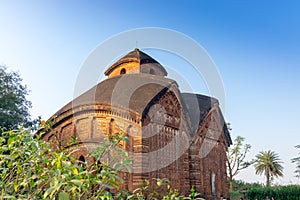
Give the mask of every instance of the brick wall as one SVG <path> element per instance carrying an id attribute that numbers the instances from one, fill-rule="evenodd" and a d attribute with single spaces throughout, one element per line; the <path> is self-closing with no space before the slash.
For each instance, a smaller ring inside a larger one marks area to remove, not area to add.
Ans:
<path id="1" fill-rule="evenodd" d="M 181 106 L 177 99 L 177 94 L 174 92 L 168 92 L 158 100 L 155 104 L 162 106 L 165 110 L 162 116 L 151 117 L 147 115 L 143 121 L 138 113 L 130 113 L 130 115 L 122 109 L 112 108 L 108 105 L 88 105 L 79 107 L 65 112 L 57 117 L 56 121 L 53 125 L 53 131 L 48 133 L 44 136 L 44 140 L 48 140 L 54 143 L 58 138 L 63 146 L 67 147 L 67 141 L 73 136 L 78 136 L 81 143 L 79 150 L 74 155 L 79 159 L 80 155 L 84 157 L 85 161 L 92 162 L 91 158 L 87 157 L 88 152 L 95 147 L 98 143 L 102 141 L 106 134 L 114 134 L 120 132 L 125 133 L 129 135 L 129 143 L 124 145 L 124 149 L 132 153 L 133 167 L 133 174 L 128 174 L 122 173 L 121 175 L 125 180 L 123 187 L 132 191 L 136 188 L 140 186 L 142 180 L 147 179 L 151 180 L 151 186 L 155 188 L 155 183 L 152 178 L 168 178 L 171 182 L 171 187 L 179 190 L 180 194 L 187 194 L 192 186 L 208 199 L 213 199 L 213 186 L 215 189 L 215 197 L 225 196 L 229 198 L 228 191 L 226 173 L 226 154 L 227 144 L 222 132 L 218 133 L 221 130 L 218 119 L 219 115 L 215 112 L 210 112 L 198 129 L 197 133 L 193 138 L 189 138 L 187 125 L 181 111 Z M 188 149 L 184 150 L 186 146 L 188 142 L 192 142 Z M 206 149 L 210 149 L 208 153 L 204 154 Z M 150 112 L 159 112 L 154 109 Z"/>

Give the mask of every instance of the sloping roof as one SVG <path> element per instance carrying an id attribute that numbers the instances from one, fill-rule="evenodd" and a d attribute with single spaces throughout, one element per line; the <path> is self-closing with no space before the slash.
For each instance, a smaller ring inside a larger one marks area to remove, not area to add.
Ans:
<path id="1" fill-rule="evenodd" d="M 184 105 L 183 108 L 184 109 L 186 116 L 187 114 L 191 123 L 190 125 L 191 127 L 191 135 L 194 136 L 194 135 L 201 124 L 209 112 L 215 104 L 218 104 L 218 100 L 212 97 L 207 96 L 198 94 L 186 93 L 182 93 L 181 95 L 182 101 Z M 220 110 L 221 118 L 222 122 L 223 120 L 223 129 L 228 145 L 232 144 L 231 138 L 227 127 L 223 116 Z"/>
<path id="2" fill-rule="evenodd" d="M 169 79 L 158 76 L 156 76 L 145 74 L 126 74 L 121 76 L 117 76 L 107 79 L 100 83 L 95 86 L 66 105 L 55 114 L 58 115 L 68 110 L 72 109 L 72 107 L 76 106 L 96 104 L 105 104 L 123 108 L 132 110 L 142 115 L 144 110 L 153 98 L 157 95 L 165 88 L 169 88 L 173 84 L 178 84 L 173 80 Z"/>
<path id="3" fill-rule="evenodd" d="M 144 64 L 148 64 L 152 63 L 156 65 L 155 66 L 159 68 L 164 72 L 164 76 L 168 75 L 167 74 L 167 72 L 163 66 L 158 62 L 150 56 L 136 48 L 137 49 L 135 49 L 127 54 L 116 62 L 105 71 L 104 74 L 107 75 L 120 65 L 124 63 L 132 62 L 136 62 L 140 63 L 140 65 Z"/>
<path id="4" fill-rule="evenodd" d="M 182 101 L 184 105 L 183 108 L 186 115 L 188 115 L 189 121 L 190 119 L 191 124 L 190 124 L 192 133 L 196 133 L 197 129 L 209 112 L 214 104 L 219 102 L 214 98 L 198 94 L 186 93 L 181 93 L 181 95 Z"/>

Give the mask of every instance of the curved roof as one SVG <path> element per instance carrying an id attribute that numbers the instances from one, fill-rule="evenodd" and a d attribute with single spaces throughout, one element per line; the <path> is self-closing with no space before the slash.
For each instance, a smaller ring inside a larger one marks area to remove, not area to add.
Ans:
<path id="1" fill-rule="evenodd" d="M 127 54 L 116 62 L 105 71 L 104 74 L 107 76 L 115 69 L 122 64 L 130 62 L 137 62 L 141 65 L 146 64 L 154 64 L 154 66 L 160 69 L 164 74 L 164 76 L 167 76 L 167 72 L 163 66 L 158 62 L 150 56 L 136 48 L 137 49 L 135 49 Z"/>
<path id="2" fill-rule="evenodd" d="M 88 105 L 109 105 L 113 108 L 122 108 L 128 111 L 139 113 L 143 118 L 144 112 L 152 101 L 165 93 L 168 89 L 177 84 L 174 80 L 159 76 L 155 76 L 141 73 L 142 74 L 126 74 L 117 76 L 107 79 L 93 87 L 60 109 L 55 115 L 59 116 L 67 111 L 74 109 L 72 108 Z M 179 96 L 181 104 L 183 107 L 183 114 L 189 118 L 191 135 L 193 136 L 204 119 L 212 108 L 214 104 L 218 103 L 217 99 L 203 95 L 186 93 L 180 93 Z M 232 144 L 226 124 L 225 123 L 223 128 L 228 144 Z M 224 120 L 223 115 L 221 120 Z"/>
<path id="3" fill-rule="evenodd" d="M 78 97 L 66 105 L 55 114 L 59 115 L 66 111 L 78 106 L 85 105 L 100 104 L 104 104 L 131 110 L 136 112 L 142 115 L 143 111 L 153 98 L 160 94 L 165 88 L 170 88 L 174 84 L 178 85 L 175 81 L 167 78 L 145 74 L 127 74 L 123 75 L 117 76 L 104 80 Z"/>

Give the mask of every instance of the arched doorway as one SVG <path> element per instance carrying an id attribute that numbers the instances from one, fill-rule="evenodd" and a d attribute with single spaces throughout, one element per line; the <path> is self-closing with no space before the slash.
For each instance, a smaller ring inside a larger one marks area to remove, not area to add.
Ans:
<path id="1" fill-rule="evenodd" d="M 79 166 L 84 167 L 85 163 L 85 159 L 83 155 L 82 154 L 79 158 Z"/>

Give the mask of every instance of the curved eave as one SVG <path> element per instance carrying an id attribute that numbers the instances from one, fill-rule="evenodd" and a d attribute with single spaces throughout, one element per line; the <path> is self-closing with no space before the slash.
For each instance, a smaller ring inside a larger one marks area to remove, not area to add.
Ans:
<path id="1" fill-rule="evenodd" d="M 136 58 L 124 58 L 119 60 L 118 61 L 108 68 L 104 73 L 107 77 L 113 70 L 114 70 L 120 66 L 122 64 L 133 62 L 139 63 L 140 61 Z"/>

